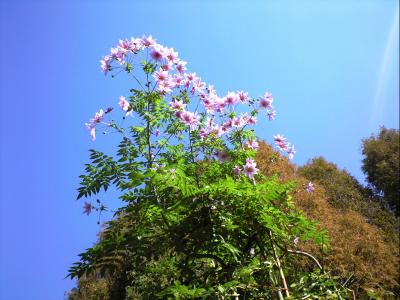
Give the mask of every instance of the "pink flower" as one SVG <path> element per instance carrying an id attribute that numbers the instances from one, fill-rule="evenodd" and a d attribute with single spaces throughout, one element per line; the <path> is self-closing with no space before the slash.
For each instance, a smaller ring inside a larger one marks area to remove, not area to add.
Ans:
<path id="1" fill-rule="evenodd" d="M 210 131 L 204 128 L 201 128 L 199 132 L 199 134 L 202 140 L 210 134 Z"/>
<path id="2" fill-rule="evenodd" d="M 209 97 L 205 96 L 204 96 L 202 100 L 202 104 L 203 104 L 207 113 L 213 113 L 214 111 L 214 103 Z"/>
<path id="3" fill-rule="evenodd" d="M 187 62 L 183 61 L 179 61 L 176 65 L 176 70 L 181 74 L 183 74 L 186 70 L 186 66 Z"/>
<path id="4" fill-rule="evenodd" d="M 237 95 L 239 100 L 241 101 L 239 102 L 246 103 L 248 101 L 249 97 L 248 98 L 248 93 L 243 91 L 239 91 Z"/>
<path id="5" fill-rule="evenodd" d="M 180 119 L 183 113 L 183 111 L 175 111 L 175 116 Z"/>
<path id="6" fill-rule="evenodd" d="M 247 121 L 247 124 L 251 125 L 255 125 L 257 122 L 257 118 L 254 116 L 250 116 Z"/>
<path id="7" fill-rule="evenodd" d="M 271 121 L 275 119 L 276 113 L 276 111 L 275 110 L 271 110 L 267 112 L 268 119 Z"/>
<path id="8" fill-rule="evenodd" d="M 165 49 L 161 46 L 156 44 L 156 46 L 155 44 L 150 52 L 150 56 L 156 61 L 161 61 L 164 57 L 164 53 Z"/>
<path id="9" fill-rule="evenodd" d="M 227 92 L 229 93 L 225 96 L 224 101 L 224 103 L 227 105 L 233 105 L 237 103 L 238 102 L 238 98 L 236 94 L 232 92 Z"/>
<path id="10" fill-rule="evenodd" d="M 110 56 L 106 56 L 100 61 L 101 63 L 101 68 L 102 72 L 106 75 L 108 71 L 112 70 L 111 69 L 111 60 L 112 60 Z"/>
<path id="11" fill-rule="evenodd" d="M 243 126 L 247 124 L 250 117 L 249 116 L 247 113 L 243 113 L 245 114 L 241 114 L 240 118 L 240 122 L 244 125 Z"/>
<path id="12" fill-rule="evenodd" d="M 273 102 L 273 98 L 271 93 L 270 92 L 266 92 L 263 97 L 267 99 L 271 99 L 271 104 Z"/>
<path id="13" fill-rule="evenodd" d="M 296 152 L 295 149 L 294 145 L 290 145 L 292 146 L 288 147 L 287 154 L 288 152 L 288 157 L 291 161 L 293 159 Z"/>
<path id="14" fill-rule="evenodd" d="M 183 111 L 186 106 L 186 104 L 182 103 L 184 102 L 179 100 L 175 100 L 171 102 L 169 103 L 171 104 L 169 104 L 172 110 L 177 111 Z"/>
<path id="15" fill-rule="evenodd" d="M 133 112 L 131 108 L 129 103 L 124 96 L 120 96 L 119 101 L 119 106 L 120 106 L 122 110 L 126 112 L 126 115 L 131 115 Z"/>
<path id="16" fill-rule="evenodd" d="M 166 81 L 159 81 L 157 85 L 157 89 L 162 92 L 165 93 L 169 93 L 173 90 L 172 89 L 174 86 L 173 82 L 169 80 L 164 80 Z"/>
<path id="17" fill-rule="evenodd" d="M 271 94 L 268 92 L 266 92 L 262 98 L 260 100 L 260 107 L 266 109 L 271 109 L 272 107 L 273 97 L 272 99 L 272 94 Z"/>
<path id="18" fill-rule="evenodd" d="M 243 122 L 242 118 L 237 118 L 237 117 L 233 119 L 233 126 L 239 128 L 243 127 L 243 126 L 247 123 Z"/>
<path id="19" fill-rule="evenodd" d="M 232 129 L 233 125 L 233 119 L 230 118 L 222 124 L 222 128 L 224 131 L 225 132 L 230 131 L 228 130 Z"/>
<path id="20" fill-rule="evenodd" d="M 185 78 L 183 86 L 187 88 L 189 88 L 190 87 L 191 81 L 190 81 Z"/>
<path id="21" fill-rule="evenodd" d="M 125 63 L 125 58 L 127 50 L 124 49 L 119 47 L 115 47 L 117 48 L 111 48 L 111 57 L 118 60 L 118 61 L 121 65 Z"/>
<path id="22" fill-rule="evenodd" d="M 168 61 L 167 63 L 161 66 L 161 69 L 165 71 L 169 71 L 173 69 L 173 65 L 172 63 Z"/>
<path id="23" fill-rule="evenodd" d="M 163 81 L 167 81 L 169 79 L 169 75 L 168 71 L 158 71 L 154 72 L 153 76 L 156 80 L 158 82 Z"/>
<path id="24" fill-rule="evenodd" d="M 180 74 L 175 74 L 172 79 L 172 81 L 175 87 L 179 87 L 183 85 L 183 83 L 184 77 Z"/>
<path id="25" fill-rule="evenodd" d="M 174 63 L 176 63 L 178 60 L 178 52 L 175 52 L 173 48 L 168 48 L 170 49 L 166 49 L 165 54 L 166 59 L 171 62 Z"/>
<path id="26" fill-rule="evenodd" d="M 276 145 L 279 149 L 281 151 L 286 151 L 288 148 L 288 144 L 286 142 L 282 142 L 280 143 L 276 143 Z"/>
<path id="27" fill-rule="evenodd" d="M 91 127 L 93 128 L 90 128 L 90 132 L 91 140 L 94 141 L 95 141 L 96 137 L 95 127 Z"/>
<path id="28" fill-rule="evenodd" d="M 131 46 L 129 41 L 125 39 L 126 40 L 119 40 L 119 47 L 123 49 L 128 51 L 128 49 L 129 51 Z"/>
<path id="29" fill-rule="evenodd" d="M 276 145 L 280 150 L 280 151 L 284 151 L 288 150 L 288 145 L 285 138 L 279 134 L 274 136 L 274 140 Z"/>
<path id="30" fill-rule="evenodd" d="M 307 185 L 307 188 L 306 189 L 308 193 L 309 193 L 313 192 L 315 188 L 314 187 L 313 183 L 311 182 L 310 181 Z"/>
<path id="31" fill-rule="evenodd" d="M 157 42 L 153 39 L 151 35 L 147 37 L 145 36 L 144 35 L 140 41 L 142 46 L 146 48 L 148 48 L 154 46 L 156 43 Z"/>
<path id="32" fill-rule="evenodd" d="M 100 111 L 95 113 L 95 115 L 93 119 L 91 119 L 92 123 L 97 124 L 95 123 L 100 123 L 102 120 L 104 116 L 104 113 L 102 109 Z"/>
<path id="33" fill-rule="evenodd" d="M 234 174 L 239 175 L 241 172 L 241 168 L 240 167 L 236 165 L 233 170 L 234 172 Z"/>
<path id="34" fill-rule="evenodd" d="M 293 241 L 294 245 L 297 247 L 300 241 L 300 238 L 299 237 L 295 237 Z"/>
<path id="35" fill-rule="evenodd" d="M 110 50 L 111 58 L 116 59 L 119 51 L 117 47 L 115 48 L 111 48 Z"/>
<path id="36" fill-rule="evenodd" d="M 203 91 L 205 87 L 205 83 L 201 81 L 201 79 L 199 78 L 195 80 L 194 83 L 194 89 L 195 87 L 196 91 L 201 92 Z"/>
<path id="37" fill-rule="evenodd" d="M 213 95 L 212 102 L 212 111 L 221 112 L 219 113 L 223 112 L 223 111 L 225 107 L 225 102 L 223 98 L 219 98 L 217 95 Z"/>
<path id="38" fill-rule="evenodd" d="M 260 101 L 260 107 L 264 109 L 268 109 L 272 108 L 272 103 L 269 99 L 261 98 Z"/>
<path id="39" fill-rule="evenodd" d="M 229 160 L 229 158 L 228 154 L 224 151 L 216 151 L 217 158 L 222 162 L 224 162 L 228 160 Z"/>
<path id="40" fill-rule="evenodd" d="M 186 74 L 186 79 L 190 82 L 197 80 L 198 78 L 196 74 L 197 73 L 189 73 L 191 74 Z"/>
<path id="41" fill-rule="evenodd" d="M 196 128 L 199 122 L 199 121 L 198 117 L 196 113 L 194 113 L 187 111 L 183 111 L 180 117 L 180 118 L 184 124 L 188 125 L 192 129 Z"/>
<path id="42" fill-rule="evenodd" d="M 98 112 L 96 112 L 94 117 L 90 119 L 88 123 L 85 124 L 87 128 L 90 132 L 91 137 L 92 141 L 94 141 L 96 137 L 95 132 L 95 126 L 99 123 L 101 123 L 105 114 L 105 113 L 102 109 Z"/>
<path id="43" fill-rule="evenodd" d="M 138 38 L 131 38 L 130 42 L 129 43 L 129 50 L 135 53 L 141 50 L 142 48 L 141 40 L 142 42 L 142 40 Z"/>
<path id="44" fill-rule="evenodd" d="M 259 169 L 257 167 L 256 169 L 256 164 L 253 159 L 247 159 L 245 165 L 243 165 L 243 171 L 244 175 L 248 176 L 249 178 L 253 180 L 255 175 L 258 173 Z"/>
<path id="45" fill-rule="evenodd" d="M 90 203 L 84 202 L 84 206 L 83 209 L 84 207 L 84 212 L 82 213 L 86 213 L 88 215 L 90 214 L 93 208 L 92 204 Z"/>
<path id="46" fill-rule="evenodd" d="M 258 150 L 259 148 L 259 144 L 258 142 L 254 140 L 251 140 L 247 142 L 246 145 L 247 147 L 251 149 Z"/>

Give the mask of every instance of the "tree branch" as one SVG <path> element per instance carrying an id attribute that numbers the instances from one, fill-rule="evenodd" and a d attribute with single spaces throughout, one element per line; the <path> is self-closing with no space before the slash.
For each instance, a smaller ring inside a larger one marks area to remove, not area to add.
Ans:
<path id="1" fill-rule="evenodd" d="M 305 256 L 309 258 L 315 262 L 315 263 L 321 271 L 324 271 L 323 268 L 319 262 L 315 257 L 308 253 L 303 251 L 293 250 L 287 249 L 285 250 L 289 253 L 301 255 Z"/>

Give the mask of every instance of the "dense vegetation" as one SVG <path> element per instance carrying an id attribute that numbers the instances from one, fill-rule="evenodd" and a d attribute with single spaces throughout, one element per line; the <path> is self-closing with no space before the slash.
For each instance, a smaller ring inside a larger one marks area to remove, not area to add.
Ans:
<path id="1" fill-rule="evenodd" d="M 398 293 L 399 243 L 398 239 L 399 229 L 398 219 L 391 214 L 379 203 L 379 199 L 371 199 L 370 195 L 364 191 L 362 186 L 345 171 L 339 169 L 333 164 L 320 157 L 313 159 L 306 165 L 298 169 L 266 143 L 260 143 L 260 148 L 257 155 L 260 171 L 266 176 L 282 182 L 291 182 L 296 181 L 296 187 L 292 191 L 294 204 L 308 217 L 319 222 L 321 228 L 327 230 L 330 241 L 329 251 L 322 252 L 314 242 L 300 242 L 297 246 L 297 250 L 301 250 L 316 254 L 317 259 L 322 263 L 325 269 L 338 276 L 352 288 L 359 299 L 394 298 L 390 294 Z M 98 271 L 80 278 L 78 288 L 70 293 L 70 299 L 118 299 L 115 293 L 123 294 L 128 285 L 126 278 L 121 275 L 130 267 L 122 264 L 112 277 L 104 273 L 102 277 Z M 305 258 L 290 262 L 295 270 L 315 270 L 314 263 L 308 259 Z M 139 276 L 145 285 L 151 289 L 159 273 L 145 272 Z M 309 193 L 304 189 L 310 179 L 315 181 L 315 189 L 313 193 Z M 163 275 L 174 277 L 174 270 L 167 268 L 159 271 L 155 268 L 151 271 L 167 272 Z M 344 205 L 343 200 L 346 196 L 348 200 L 348 207 Z M 124 222 L 118 218 L 120 226 Z M 106 229 L 101 238 L 105 238 Z M 130 219 L 126 216 L 125 221 Z"/>
<path id="2" fill-rule="evenodd" d="M 260 165 L 260 169 L 265 175 L 277 174 L 283 182 L 295 179 L 297 183 L 297 189 L 293 196 L 296 206 L 302 210 L 309 219 L 318 221 L 321 227 L 327 230 L 331 242 L 328 252 L 317 255 L 325 266 L 343 278 L 348 278 L 351 282 L 350 286 L 357 292 L 357 298 L 370 298 L 366 295 L 379 295 L 385 299 L 390 298 L 389 293 L 398 293 L 399 261 L 399 220 L 394 215 L 387 211 L 378 199 L 373 198 L 353 177 L 333 164 L 320 157 L 312 159 L 304 166 L 297 168 L 286 159 L 281 157 L 268 144 L 263 144 L 258 154 Z M 312 194 L 304 192 L 304 187 L 310 179 L 315 184 L 315 190 Z M 315 247 L 311 242 L 299 245 L 307 251 L 312 251 Z"/>
<path id="3" fill-rule="evenodd" d="M 400 213 L 400 189 L 399 185 L 400 171 L 400 147 L 399 130 L 389 129 L 382 127 L 379 133 L 363 140 L 363 149 L 362 151 L 364 156 L 362 168 L 366 175 L 371 189 L 375 197 L 380 197 L 399 217 Z"/>
<path id="4" fill-rule="evenodd" d="M 270 92 L 259 98 L 251 98 L 244 92 L 230 93 L 220 98 L 212 86 L 207 87 L 194 73 L 185 73 L 186 63 L 180 60 L 174 50 L 159 45 L 150 37 L 120 41 L 102 61 L 103 72 L 124 71 L 131 75 L 139 86 L 131 89 L 128 97 L 121 96 L 119 104 L 125 115 L 125 120 L 134 116 L 132 123 L 124 128 L 110 117 L 114 109 L 99 110 L 87 125 L 93 140 L 99 127 L 106 132 L 120 133 L 121 140 L 114 156 L 93 149 L 78 191 L 78 198 L 89 198 L 114 186 L 125 205 L 116 211 L 113 219 L 105 224 L 97 243 L 79 255 L 81 259 L 70 268 L 69 277 L 78 279 L 78 286 L 67 295 L 69 300 L 138 299 L 348 299 L 355 297 L 394 297 L 398 287 L 397 219 L 385 210 L 372 193 L 368 193 L 348 174 L 319 157 L 298 170 L 289 161 L 296 151 L 281 134 L 274 137 L 277 151 L 267 144 L 256 141 L 253 127 L 257 122 L 257 114 L 264 112 L 271 121 L 275 116 Z M 106 203 L 98 199 L 95 205 L 85 202 L 85 213 L 107 210 Z M 246 113 L 236 108 L 241 105 L 250 110 Z M 137 77 L 137 71 L 142 71 L 141 77 Z"/>

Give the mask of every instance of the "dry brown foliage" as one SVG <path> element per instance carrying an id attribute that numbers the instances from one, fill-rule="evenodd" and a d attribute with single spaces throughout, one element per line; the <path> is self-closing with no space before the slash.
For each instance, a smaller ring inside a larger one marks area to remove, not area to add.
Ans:
<path id="1" fill-rule="evenodd" d="M 331 270 L 345 279 L 350 277 L 355 281 L 351 287 L 357 291 L 359 295 L 365 295 L 367 290 L 373 289 L 378 291 L 395 290 L 399 288 L 399 250 L 396 242 L 385 241 L 383 231 L 379 228 L 368 223 L 361 213 L 348 209 L 338 209 L 329 204 L 326 193 L 323 186 L 314 183 L 315 191 L 309 194 L 306 190 L 308 180 L 297 174 L 295 165 L 289 162 L 287 158 L 283 157 L 262 141 L 257 156 L 257 161 L 260 171 L 267 176 L 277 176 L 283 182 L 294 180 L 297 186 L 293 196 L 296 206 L 304 212 L 307 217 L 318 222 L 321 228 L 327 230 L 330 241 L 328 253 L 322 253 L 317 246 L 309 242 L 301 242 L 300 249 L 315 254 L 327 270 Z M 299 263 L 305 265 L 306 261 L 300 260 Z"/>

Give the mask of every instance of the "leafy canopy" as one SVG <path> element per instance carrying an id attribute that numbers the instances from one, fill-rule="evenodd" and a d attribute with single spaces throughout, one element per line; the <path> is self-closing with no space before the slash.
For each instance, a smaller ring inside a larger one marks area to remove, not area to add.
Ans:
<path id="1" fill-rule="evenodd" d="M 362 169 L 366 176 L 369 183 L 375 194 L 383 196 L 383 200 L 394 210 L 398 217 L 400 214 L 400 206 L 399 202 L 400 196 L 400 186 L 399 182 L 400 174 L 400 147 L 399 130 L 381 127 L 379 133 L 363 140 L 362 154 L 364 155 Z"/>

